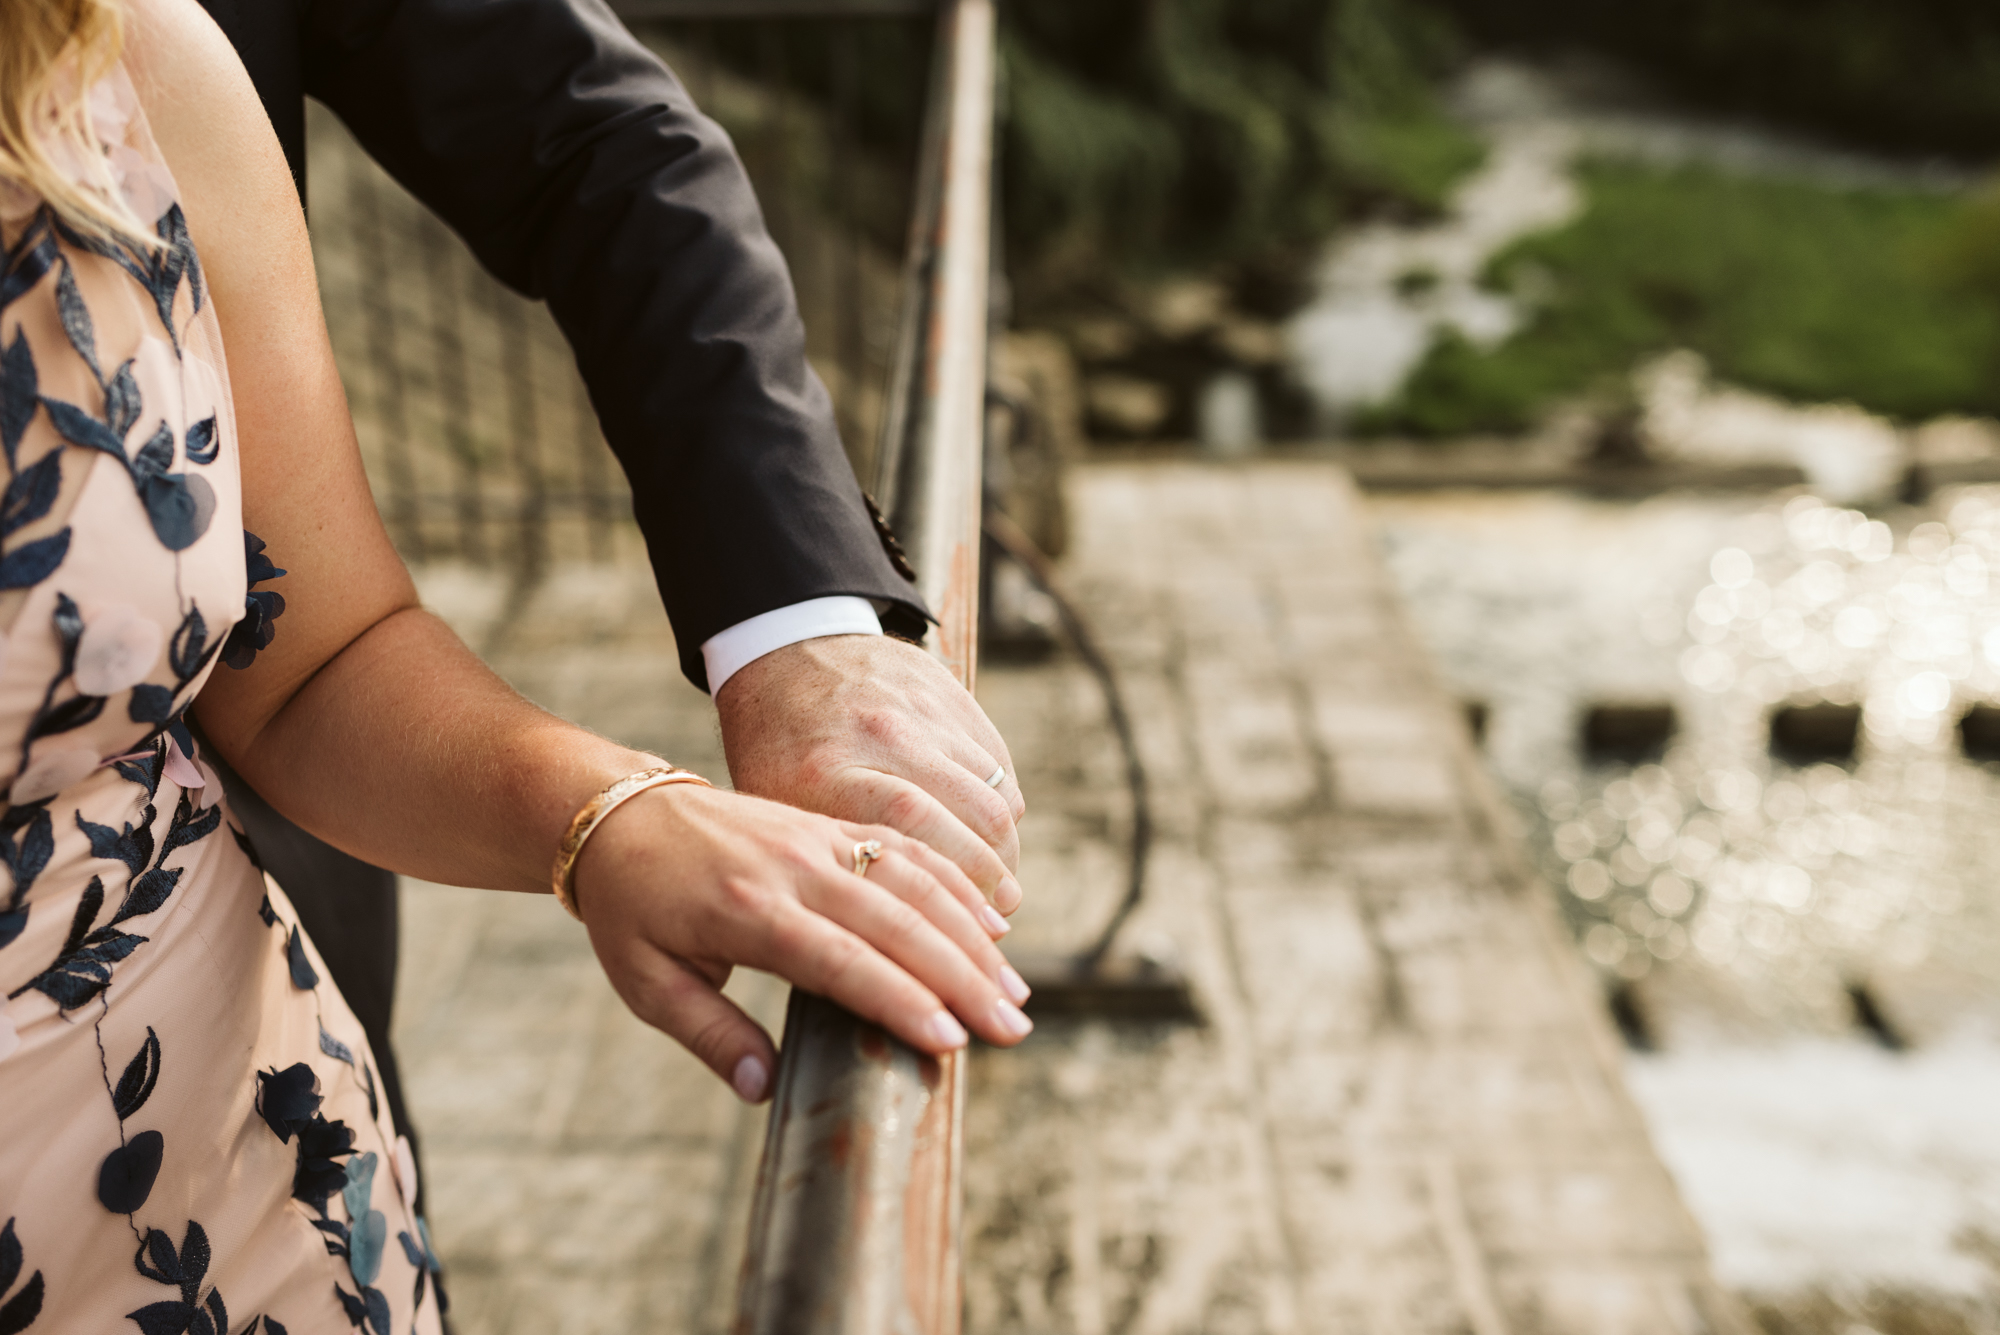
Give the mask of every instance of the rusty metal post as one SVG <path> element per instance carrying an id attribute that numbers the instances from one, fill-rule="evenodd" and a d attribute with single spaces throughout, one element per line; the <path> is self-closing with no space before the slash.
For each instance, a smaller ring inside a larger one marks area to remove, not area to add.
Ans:
<path id="1" fill-rule="evenodd" d="M 735 1328 L 741 1335 L 957 1335 L 961 1322 L 961 1171 L 965 1062 L 962 1052 L 934 1061 L 821 998 L 793 992 L 754 1205 Z M 943 0 L 931 79 L 895 375 L 878 460 L 878 490 L 919 574 L 922 593 L 939 619 L 930 646 L 970 689 L 976 664 L 994 86 L 996 65 L 994 0 Z"/>

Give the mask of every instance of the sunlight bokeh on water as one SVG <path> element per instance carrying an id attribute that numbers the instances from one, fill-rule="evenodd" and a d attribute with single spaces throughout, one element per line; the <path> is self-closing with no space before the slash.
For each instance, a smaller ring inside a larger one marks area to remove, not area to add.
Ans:
<path id="1" fill-rule="evenodd" d="M 1928 508 L 1874 516 L 1802 495 L 1776 500 L 1673 495 L 1627 504 L 1553 494 L 1388 496 L 1377 505 L 1391 570 L 1451 689 L 1486 706 L 1485 750 L 1584 954 L 1610 988 L 1628 987 L 1654 1052 L 1633 1057 L 1633 1089 L 1732 1283 L 1766 1290 L 1839 1277 L 1960 1290 L 1983 1270 L 1968 1249 L 2000 1231 L 2000 1111 L 1989 1082 L 1947 1078 L 2000 1060 L 2000 820 L 2000 767 L 1968 754 L 1960 722 L 1972 707 L 2000 700 L 2000 494 L 1969 489 Z M 1586 753 L 1581 722 L 1592 707 L 1671 705 L 1675 727 L 1657 754 L 1623 763 Z M 1829 759 L 1773 746 L 1773 714 L 1804 705 L 1834 719 Z M 1793 1229 L 1803 1209 L 1845 1183 L 1840 1229 Z M 1823 706 L 1859 706 L 1851 754 L 1840 755 L 1839 713 Z"/>

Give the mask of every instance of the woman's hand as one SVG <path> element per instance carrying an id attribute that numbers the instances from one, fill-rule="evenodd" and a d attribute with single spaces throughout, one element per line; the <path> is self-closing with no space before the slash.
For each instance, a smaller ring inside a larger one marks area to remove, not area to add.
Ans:
<path id="1" fill-rule="evenodd" d="M 755 798 L 683 784 L 643 792 L 614 811 L 595 831 L 576 866 L 576 899 L 598 956 L 615 989 L 638 1016 L 681 1042 L 749 1102 L 760 1102 L 770 1088 L 776 1048 L 766 1031 L 719 991 L 737 964 L 768 971 L 882 1026 L 915 1048 L 937 1055 L 966 1044 L 965 1025 L 992 1044 L 1011 1047 L 1033 1027 L 1019 1009 L 1028 989 L 992 942 L 1006 927 L 965 873 L 926 845 L 885 827 L 855 825 Z M 884 849 L 863 878 L 852 870 L 855 843 L 873 839 Z"/>

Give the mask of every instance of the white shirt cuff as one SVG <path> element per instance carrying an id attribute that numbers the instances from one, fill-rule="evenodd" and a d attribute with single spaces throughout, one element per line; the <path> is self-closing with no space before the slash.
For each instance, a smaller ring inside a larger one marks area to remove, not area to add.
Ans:
<path id="1" fill-rule="evenodd" d="M 724 683 L 741 668 L 772 651 L 809 639 L 846 634 L 881 635 L 882 631 L 878 616 L 869 599 L 853 596 L 832 596 L 808 600 L 760 614 L 716 634 L 701 645 L 711 695 L 720 691 Z"/>

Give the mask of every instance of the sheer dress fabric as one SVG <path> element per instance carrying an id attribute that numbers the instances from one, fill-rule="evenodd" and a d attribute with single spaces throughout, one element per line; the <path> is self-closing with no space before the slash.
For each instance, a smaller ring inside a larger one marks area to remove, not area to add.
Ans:
<path id="1" fill-rule="evenodd" d="M 237 439 L 219 330 L 168 173 L 122 70 L 93 90 L 91 110 L 119 190 L 162 242 L 152 249 L 96 241 L 66 226 L 21 186 L 0 180 L 0 437 L 6 471 L 0 509 L 0 901 L 0 1331 L 134 1331 L 146 1335 L 433 1335 L 440 1327 L 434 1257 L 412 1207 L 416 1185 L 407 1145 L 397 1143 L 366 1039 L 280 889 L 263 875 L 182 717 L 209 674 L 244 667 L 281 627 L 283 573 L 242 524 Z"/>

